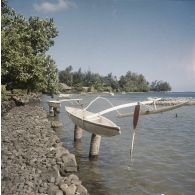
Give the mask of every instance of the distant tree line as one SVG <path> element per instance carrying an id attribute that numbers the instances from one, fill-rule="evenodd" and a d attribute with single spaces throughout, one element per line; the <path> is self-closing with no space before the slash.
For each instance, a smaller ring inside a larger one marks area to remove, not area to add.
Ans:
<path id="1" fill-rule="evenodd" d="M 150 90 L 153 91 L 171 91 L 171 87 L 169 83 L 168 82 L 160 81 L 155 80 L 155 81 L 152 82 L 150 86 Z"/>
<path id="2" fill-rule="evenodd" d="M 100 74 L 91 72 L 91 71 L 82 72 L 81 68 L 77 69 L 79 70 L 74 72 L 72 66 L 68 66 L 65 70 L 59 71 L 59 81 L 68 85 L 72 87 L 78 91 L 82 91 L 83 86 L 84 87 L 88 87 L 90 92 L 91 91 L 97 91 L 102 92 L 100 91 L 117 92 L 123 91 L 126 92 L 138 92 L 159 91 L 170 91 L 171 89 L 169 83 L 161 81 L 155 81 L 150 84 L 145 78 L 142 74 L 132 73 L 134 72 L 128 71 L 124 76 L 122 75 L 118 80 L 116 76 L 112 76 L 112 72 L 105 76 L 101 76 Z"/>

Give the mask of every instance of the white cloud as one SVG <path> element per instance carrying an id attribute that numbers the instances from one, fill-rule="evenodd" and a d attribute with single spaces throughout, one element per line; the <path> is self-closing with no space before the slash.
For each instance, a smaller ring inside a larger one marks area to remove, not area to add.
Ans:
<path id="1" fill-rule="evenodd" d="M 58 0 L 58 2 L 56 3 L 52 3 L 48 1 L 45 1 L 39 4 L 35 3 L 33 6 L 36 11 L 41 12 L 47 13 L 50 12 L 55 12 L 63 10 L 67 10 L 72 8 L 76 8 L 76 4 L 72 1 L 68 0 Z"/>

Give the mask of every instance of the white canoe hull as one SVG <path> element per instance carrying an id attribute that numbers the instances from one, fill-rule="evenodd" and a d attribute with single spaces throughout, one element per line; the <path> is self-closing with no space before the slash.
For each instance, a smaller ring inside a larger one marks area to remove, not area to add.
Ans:
<path id="1" fill-rule="evenodd" d="M 73 123 L 83 129 L 91 133 L 92 133 L 103 136 L 109 137 L 121 134 L 120 127 L 119 127 L 114 123 L 110 120 L 105 117 L 101 116 L 97 116 L 92 118 L 91 117 L 88 119 L 87 117 L 92 115 L 95 114 L 84 110 L 83 110 L 76 108 L 70 107 L 66 107 L 66 110 Z"/>

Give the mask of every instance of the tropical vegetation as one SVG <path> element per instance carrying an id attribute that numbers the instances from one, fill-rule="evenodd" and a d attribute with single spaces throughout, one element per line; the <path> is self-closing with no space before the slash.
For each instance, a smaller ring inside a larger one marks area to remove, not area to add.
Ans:
<path id="1" fill-rule="evenodd" d="M 8 3 L 4 0 L 1 3 L 2 8 L 1 13 L 1 34 L 2 38 L 1 65 L 1 79 L 2 84 L 6 84 L 8 89 L 12 90 L 15 88 L 23 89 L 27 89 L 28 92 L 33 91 L 50 91 L 51 93 L 55 93 L 57 89 L 57 85 L 58 81 L 57 72 L 56 66 L 54 61 L 51 57 L 46 54 L 50 47 L 54 45 L 54 39 L 58 34 L 57 30 L 54 23 L 53 19 L 42 19 L 38 17 L 31 17 L 27 19 L 24 16 L 17 13 L 6 4 Z"/>
<path id="2" fill-rule="evenodd" d="M 100 74 L 89 71 L 82 72 L 81 68 L 78 69 L 78 71 L 73 71 L 73 67 L 72 66 L 68 66 L 68 67 L 61 71 L 59 71 L 59 80 L 61 83 L 65 83 L 78 91 L 82 91 L 83 87 L 87 87 L 89 91 L 93 92 L 97 91 L 120 92 L 124 91 L 125 92 L 146 92 L 151 90 L 154 91 L 168 91 L 172 90 L 168 82 L 159 81 L 155 81 L 150 84 L 145 78 L 142 74 L 132 73 L 134 72 L 129 71 L 124 75 L 122 75 L 119 79 L 111 73 L 110 73 L 105 76 L 101 76 Z"/>

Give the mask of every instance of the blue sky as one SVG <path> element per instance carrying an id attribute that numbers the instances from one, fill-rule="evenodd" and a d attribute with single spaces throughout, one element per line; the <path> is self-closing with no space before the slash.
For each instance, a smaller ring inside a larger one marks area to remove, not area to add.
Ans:
<path id="1" fill-rule="evenodd" d="M 54 18 L 59 34 L 55 40 L 55 44 L 48 52 L 56 62 L 58 69 L 63 70 L 69 65 L 73 66 L 74 70 L 78 70 L 79 66 L 84 71 L 90 70 L 105 75 L 111 72 L 118 77 L 125 74 L 128 70 L 138 73 L 142 73 L 149 82 L 156 80 L 161 80 L 168 81 L 171 85 L 174 91 L 195 91 L 195 1 L 191 0 L 177 0 L 82 0 L 9 0 L 8 4 L 18 12 L 23 14 L 28 17 L 31 16 L 36 16 Z"/>

